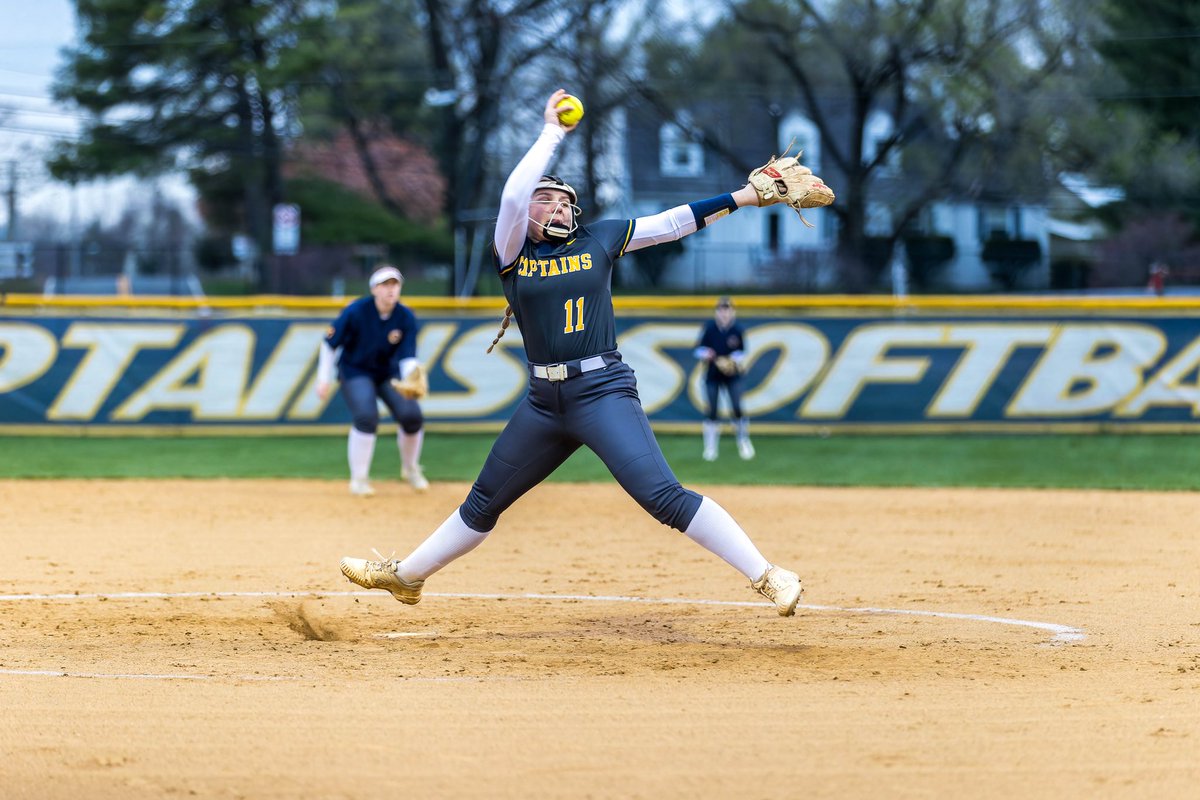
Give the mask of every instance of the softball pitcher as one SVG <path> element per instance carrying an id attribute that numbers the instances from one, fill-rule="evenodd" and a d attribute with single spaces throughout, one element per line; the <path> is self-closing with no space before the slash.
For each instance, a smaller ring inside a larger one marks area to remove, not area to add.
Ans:
<path id="1" fill-rule="evenodd" d="M 750 184 L 736 191 L 633 220 L 605 220 L 580 227 L 576 191 L 557 177 L 544 174 L 562 140 L 573 127 L 560 123 L 555 106 L 566 94 L 561 88 L 546 101 L 542 133 L 512 172 L 503 189 L 494 240 L 494 261 L 512 314 L 521 330 L 530 373 L 528 392 L 495 443 L 465 502 L 403 560 L 342 558 L 341 572 L 362 587 L 384 589 L 406 605 L 419 602 L 425 579 L 480 544 L 512 503 L 547 477 L 582 445 L 590 448 L 603 460 L 621 486 L 653 517 L 681 532 L 734 567 L 785 616 L 793 615 L 802 591 L 798 575 L 768 562 L 734 519 L 715 501 L 682 487 L 665 461 L 641 405 L 634 374 L 617 350 L 610 278 L 616 261 L 626 253 L 686 236 L 744 206 L 784 202 L 824 206 L 833 194 L 807 169 L 804 184 L 771 178 L 771 189 L 764 193 Z"/>

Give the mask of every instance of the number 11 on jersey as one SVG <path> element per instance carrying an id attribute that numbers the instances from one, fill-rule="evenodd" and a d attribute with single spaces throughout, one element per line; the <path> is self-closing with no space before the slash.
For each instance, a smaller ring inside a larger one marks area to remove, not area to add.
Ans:
<path id="1" fill-rule="evenodd" d="M 584 330 L 583 309 L 585 298 L 581 296 L 574 300 L 568 300 L 564 303 L 565 317 L 564 335 Z"/>

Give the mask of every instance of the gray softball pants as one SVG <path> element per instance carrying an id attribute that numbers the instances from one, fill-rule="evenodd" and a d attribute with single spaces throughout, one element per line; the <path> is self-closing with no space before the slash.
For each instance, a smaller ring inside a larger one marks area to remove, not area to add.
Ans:
<path id="1" fill-rule="evenodd" d="M 684 532 L 701 504 L 701 495 L 683 488 L 664 459 L 640 402 L 633 370 L 622 361 L 601 369 L 554 382 L 531 376 L 529 390 L 494 445 L 460 512 L 468 527 L 487 533 L 511 504 L 541 482 L 582 445 L 595 452 L 627 493 L 660 522 Z"/>

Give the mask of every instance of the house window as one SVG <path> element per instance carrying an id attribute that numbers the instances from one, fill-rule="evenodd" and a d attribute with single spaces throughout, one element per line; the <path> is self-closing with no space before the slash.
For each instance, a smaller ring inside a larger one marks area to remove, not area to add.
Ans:
<path id="1" fill-rule="evenodd" d="M 772 212 L 767 215 L 767 248 L 772 253 L 777 253 L 780 248 L 780 216 L 778 212 Z"/>
<path id="2" fill-rule="evenodd" d="M 801 162 L 820 175 L 821 165 L 820 139 L 817 127 L 806 117 L 794 111 L 782 117 L 779 123 L 778 153 L 782 154 L 791 144 L 791 155 L 796 155 L 797 151 L 803 151 Z"/>
<path id="3" fill-rule="evenodd" d="M 696 177 L 704 172 L 704 157 L 702 144 L 694 141 L 680 126 L 667 122 L 660 129 L 660 171 L 663 176 L 672 177 Z"/>
<path id="4" fill-rule="evenodd" d="M 878 202 L 868 202 L 864 222 L 864 231 L 869 236 L 889 236 L 893 229 L 893 222 L 892 209 L 886 203 Z"/>
<path id="5" fill-rule="evenodd" d="M 1020 216 L 1016 207 L 991 206 L 983 206 L 978 209 L 978 225 L 980 242 L 998 238 L 1014 240 L 1021 238 Z"/>
<path id="6" fill-rule="evenodd" d="M 907 233 L 915 235 L 925 236 L 934 235 L 936 232 L 933 209 L 929 206 L 924 206 L 917 214 L 909 224 Z"/>
<path id="7" fill-rule="evenodd" d="M 881 149 L 894 133 L 894 124 L 890 115 L 880 111 L 874 111 L 869 116 L 863 132 L 863 163 L 870 163 L 876 158 Z M 887 154 L 879 169 L 882 173 L 893 173 L 899 170 L 899 149 L 893 148 Z"/>

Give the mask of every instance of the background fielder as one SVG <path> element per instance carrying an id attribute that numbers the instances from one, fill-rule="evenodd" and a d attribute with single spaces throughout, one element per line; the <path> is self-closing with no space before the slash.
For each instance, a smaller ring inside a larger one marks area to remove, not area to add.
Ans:
<path id="1" fill-rule="evenodd" d="M 544 129 L 504 184 L 492 252 L 511 311 L 521 329 L 531 377 L 528 392 L 498 437 L 465 502 L 404 560 L 342 558 L 341 569 L 357 585 L 386 590 L 403 603 L 419 603 L 425 579 L 480 544 L 512 503 L 548 476 L 583 444 L 595 451 L 624 489 L 657 520 L 682 532 L 744 574 L 753 587 L 773 602 L 781 615 L 792 615 L 802 592 L 798 575 L 768 563 L 743 530 L 715 501 L 682 487 L 663 457 L 638 398 L 633 370 L 623 360 L 616 347 L 611 277 L 616 260 L 631 251 L 682 238 L 745 206 L 793 200 L 819 205 L 832 201 L 832 192 L 795 160 L 791 184 L 771 165 L 752 174 L 752 183 L 737 191 L 634 220 L 607 219 L 580 228 L 576 191 L 557 177 L 544 174 L 564 136 L 572 127 L 559 121 L 555 106 L 567 94 L 561 89 L 552 94 L 544 107 Z M 756 173 L 771 169 L 762 191 L 752 184 Z"/>
<path id="2" fill-rule="evenodd" d="M 718 403 L 720 390 L 724 389 L 729 399 L 733 417 L 739 454 L 743 460 L 750 460 L 756 455 L 749 436 L 749 420 L 743 414 L 741 402 L 743 364 L 745 357 L 746 342 L 744 330 L 736 321 L 736 312 L 730 298 L 721 298 L 716 305 L 714 319 L 705 323 L 693 355 L 707 365 L 705 380 L 707 406 L 706 419 L 703 423 L 703 459 L 711 462 L 717 459 L 721 424 L 718 419 Z"/>
<path id="3" fill-rule="evenodd" d="M 352 425 L 348 435 L 347 454 L 351 478 L 350 490 L 353 495 L 366 497 L 374 494 L 369 478 L 379 420 L 378 400 L 382 400 L 398 423 L 397 442 L 402 464 L 402 476 L 419 492 L 429 488 L 419 462 L 424 437 L 423 414 L 415 396 L 405 397 L 391 381 L 407 377 L 420 369 L 416 356 L 418 322 L 412 310 L 399 302 L 403 278 L 395 267 L 383 264 L 372 274 L 368 282 L 371 295 L 357 299 L 344 309 L 329 329 L 321 345 L 318 366 L 317 392 L 322 400 L 328 399 L 332 387 L 335 363 L 341 384 L 341 393 L 351 413 Z"/>

